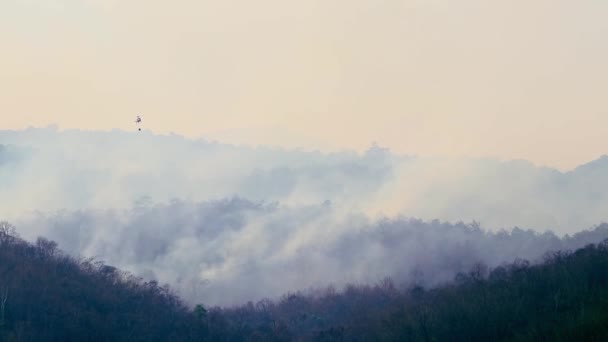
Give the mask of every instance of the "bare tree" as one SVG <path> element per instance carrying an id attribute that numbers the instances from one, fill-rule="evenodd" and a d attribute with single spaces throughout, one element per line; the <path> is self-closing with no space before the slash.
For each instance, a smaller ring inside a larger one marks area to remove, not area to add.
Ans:
<path id="1" fill-rule="evenodd" d="M 16 232 L 15 227 L 6 221 L 0 221 L 0 244 L 5 244 L 3 243 L 9 242 L 16 237 L 17 237 L 17 233 Z"/>
<path id="2" fill-rule="evenodd" d="M 57 248 L 57 243 L 54 241 L 47 239 L 43 237 L 38 237 L 37 241 L 36 242 L 36 246 L 41 254 L 46 257 L 52 257 L 56 254 Z"/>

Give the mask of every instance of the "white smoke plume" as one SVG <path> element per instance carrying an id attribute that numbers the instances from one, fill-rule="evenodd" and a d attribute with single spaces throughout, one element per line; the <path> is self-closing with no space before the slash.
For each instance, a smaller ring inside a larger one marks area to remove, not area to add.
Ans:
<path id="1" fill-rule="evenodd" d="M 160 136 L 149 133 L 61 131 L 52 128 L 0 132 L 0 194 L 3 198 L 0 217 L 14 223 L 23 237 L 32 240 L 41 235 L 57 241 L 65 251 L 86 257 L 93 256 L 138 275 L 168 283 L 189 301 L 225 305 L 272 296 L 307 287 L 354 282 L 373 282 L 390 275 L 401 282 L 418 281 L 430 286 L 448 280 L 480 261 L 492 266 L 519 258 L 538 259 L 548 250 L 578 247 L 608 237 L 605 226 L 570 237 L 559 238 L 556 234 L 572 234 L 605 221 L 608 211 L 608 158 L 604 157 L 566 173 L 527 162 L 399 156 L 374 144 L 364 155 L 351 152 L 327 153 L 227 145 L 202 140 L 194 141 L 174 135 Z M 479 221 L 484 229 L 456 222 Z"/>

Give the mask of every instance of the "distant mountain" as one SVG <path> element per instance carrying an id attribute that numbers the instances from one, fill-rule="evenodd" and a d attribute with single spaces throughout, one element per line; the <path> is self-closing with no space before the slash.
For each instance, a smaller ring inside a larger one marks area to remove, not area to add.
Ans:
<path id="1" fill-rule="evenodd" d="M 384 214 L 389 216 L 402 215 L 430 220 L 439 219 L 453 222 L 475 220 L 492 230 L 517 226 L 539 230 L 552 230 L 561 234 L 574 232 L 608 220 L 608 163 L 606 155 L 566 173 L 520 160 L 465 159 L 405 156 L 396 155 L 374 144 L 363 154 L 346 151 L 332 153 L 263 147 L 235 146 L 202 140 L 192 140 L 176 135 L 155 135 L 148 132 L 100 131 L 59 130 L 51 128 L 29 128 L 21 131 L 0 131 L 0 144 L 11 145 L 22 160 L 9 169 L 0 165 L 0 172 L 4 179 L 4 194 L 13 200 L 0 209 L 0 216 L 12 220 L 35 209 L 44 212 L 63 210 L 128 208 L 144 197 L 157 204 L 176 199 L 204 201 L 237 196 L 255 201 L 275 202 L 291 206 L 312 205 L 329 200 L 334 208 L 359 211 L 369 216 Z"/>
<path id="2" fill-rule="evenodd" d="M 570 171 L 570 173 L 578 176 L 582 176 L 601 173 L 605 173 L 608 169 L 608 155 L 603 155 L 598 158 L 594 160 L 576 167 L 574 170 Z"/>

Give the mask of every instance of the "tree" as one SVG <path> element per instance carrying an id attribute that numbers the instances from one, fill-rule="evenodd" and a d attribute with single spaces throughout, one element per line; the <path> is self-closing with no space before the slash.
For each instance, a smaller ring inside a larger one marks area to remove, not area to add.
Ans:
<path id="1" fill-rule="evenodd" d="M 194 312 L 197 319 L 201 320 L 201 321 L 206 319 L 207 315 L 207 309 L 201 304 L 199 304 L 195 306 Z"/>
<path id="2" fill-rule="evenodd" d="M 55 241 L 49 240 L 43 237 L 38 237 L 36 241 L 36 246 L 41 254 L 45 257 L 54 257 L 57 249 L 57 244 Z"/>
<path id="3" fill-rule="evenodd" d="M 0 244 L 8 243 L 12 241 L 16 238 L 18 237 L 15 227 L 6 221 L 0 221 Z"/>
<path id="4" fill-rule="evenodd" d="M 0 290 L 0 328 L 3 328 L 5 323 L 5 314 L 6 304 L 8 297 L 9 291 L 8 287 L 3 288 L 5 289 Z"/>

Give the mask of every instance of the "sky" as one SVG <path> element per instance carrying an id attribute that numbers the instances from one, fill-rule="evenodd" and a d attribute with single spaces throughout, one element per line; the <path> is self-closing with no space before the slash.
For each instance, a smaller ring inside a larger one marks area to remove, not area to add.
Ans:
<path id="1" fill-rule="evenodd" d="M 106 130 L 117 129 L 133 130 L 134 115 L 142 114 L 147 129 L 157 133 L 173 132 L 189 137 L 203 137 L 228 143 L 293 147 L 331 151 L 346 149 L 364 151 L 374 142 L 403 154 L 525 159 L 565 171 L 608 152 L 608 105 L 605 94 L 608 84 L 608 20 L 608 2 L 599 0 L 454 1 L 426 0 L 319 0 L 297 1 L 274 0 L 179 1 L 139 0 L 4 0 L 0 2 L 0 129 L 12 129 L 57 124 L 61 129 Z"/>

